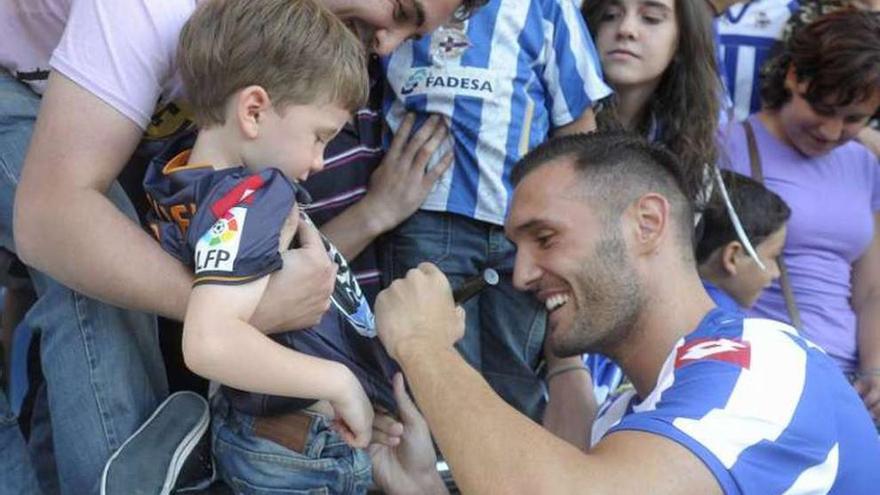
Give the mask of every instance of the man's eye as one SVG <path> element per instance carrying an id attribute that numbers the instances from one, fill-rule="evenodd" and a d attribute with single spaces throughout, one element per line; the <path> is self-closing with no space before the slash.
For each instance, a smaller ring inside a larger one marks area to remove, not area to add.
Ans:
<path id="1" fill-rule="evenodd" d="M 536 242 L 540 248 L 545 248 L 550 247 L 553 236 L 554 235 L 549 234 L 545 235 L 541 235 L 536 237 Z"/>

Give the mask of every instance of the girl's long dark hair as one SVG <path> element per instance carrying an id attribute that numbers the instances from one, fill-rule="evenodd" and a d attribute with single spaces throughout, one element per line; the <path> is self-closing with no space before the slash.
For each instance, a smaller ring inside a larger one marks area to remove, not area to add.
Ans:
<path id="1" fill-rule="evenodd" d="M 694 200 L 698 200 L 701 191 L 705 190 L 707 165 L 714 168 L 718 155 L 716 139 L 721 100 L 724 96 L 718 72 L 711 13 L 705 1 L 691 0 L 675 0 L 679 37 L 676 53 L 665 71 L 652 99 L 637 126 L 638 132 L 647 136 L 653 122 L 657 123 L 657 140 L 672 151 L 682 160 L 688 190 Z M 583 6 L 582 11 L 592 34 L 597 33 L 602 19 L 613 0 L 587 0 Z M 614 97 L 596 113 L 599 129 L 620 128 Z"/>

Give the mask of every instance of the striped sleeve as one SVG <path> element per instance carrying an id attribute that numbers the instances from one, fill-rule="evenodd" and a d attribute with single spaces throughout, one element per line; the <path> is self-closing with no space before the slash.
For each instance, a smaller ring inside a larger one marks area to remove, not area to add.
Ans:
<path id="1" fill-rule="evenodd" d="M 782 324 L 768 320 L 746 319 L 743 324 L 742 336 L 685 341 L 675 351 L 672 378 L 660 394 L 653 394 L 655 401 L 641 404 L 610 431 L 635 430 L 655 433 L 678 443 L 692 452 L 710 469 L 725 493 L 784 493 L 805 477 L 813 488 L 827 493 L 835 479 L 837 471 L 834 452 L 838 449 L 834 428 L 822 427 L 835 422 L 833 408 L 826 407 L 822 396 L 835 385 L 827 382 L 838 375 L 817 369 L 826 365 L 820 360 L 807 361 L 808 345 L 787 331 L 779 331 Z"/>
<path id="2" fill-rule="evenodd" d="M 611 95 L 611 90 L 603 81 L 599 59 L 594 44 L 581 15 L 571 0 L 543 0 L 543 26 L 545 35 L 546 63 L 543 75 L 543 82 L 546 87 L 552 125 L 558 128 L 575 120 L 596 101 Z"/>

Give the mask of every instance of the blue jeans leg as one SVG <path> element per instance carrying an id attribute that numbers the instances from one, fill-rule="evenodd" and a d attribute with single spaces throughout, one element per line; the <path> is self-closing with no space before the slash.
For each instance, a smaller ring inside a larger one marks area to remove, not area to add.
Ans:
<path id="1" fill-rule="evenodd" d="M 543 305 L 532 294 L 517 290 L 512 283 L 513 266 L 515 257 L 515 247 L 504 235 L 501 227 L 491 226 L 489 236 L 490 265 L 501 274 L 501 282 L 487 291 L 480 300 L 480 315 L 482 328 L 496 330 L 482 332 L 482 355 L 483 373 L 499 395 L 536 421 L 540 421 L 546 403 L 544 383 L 537 375 L 536 370 L 541 359 L 546 327 L 546 312 Z"/>
<path id="2" fill-rule="evenodd" d="M 13 413 L 4 392 L 0 389 L 0 495 L 38 495 L 40 491 L 35 471 L 30 461 L 27 446 L 21 432 L 17 418 Z"/>
<path id="3" fill-rule="evenodd" d="M 515 408 L 534 419 L 540 419 L 544 404 L 544 388 L 535 371 L 541 355 L 546 316 L 542 307 L 533 296 L 516 290 L 511 284 L 515 248 L 504 236 L 502 227 L 444 212 L 418 211 L 391 234 L 387 258 L 383 260 L 386 282 L 404 276 L 408 270 L 425 261 L 434 263 L 445 273 L 454 287 L 486 268 L 495 268 L 502 277 L 499 285 L 487 289 L 464 305 L 467 314 L 465 336 L 457 345 L 458 350 L 469 363 L 482 374 L 497 393 Z"/>
<path id="4" fill-rule="evenodd" d="M 212 399 L 212 423 L 213 451 L 217 469 L 224 480 L 236 493 L 252 495 L 291 494 L 326 494 L 349 495 L 366 493 L 372 481 L 370 460 L 366 451 L 350 448 L 331 428 L 327 418 L 305 412 L 312 417 L 302 452 L 297 452 L 254 433 L 254 417 L 239 412 L 230 407 L 221 392 Z"/>
<path id="5" fill-rule="evenodd" d="M 0 71 L 0 182 L 5 183 L 15 179 L 7 164 L 10 160 L 20 160 L 24 155 L 30 137 L 38 103 L 37 99 L 26 88 L 20 87 L 4 73 Z M 31 463 L 27 445 L 22 435 L 17 419 L 13 414 L 5 393 L 0 389 L 0 494 L 21 494 L 39 493 L 35 469 Z M 4 217 L 11 216 L 13 195 L 6 193 L 5 188 L 0 193 L 0 214 Z M 0 236 L 6 245 L 7 230 L 5 223 L 0 229 Z"/>
<path id="6" fill-rule="evenodd" d="M 453 289 L 486 267 L 486 247 L 476 223 L 469 225 L 464 217 L 442 212 L 417 211 L 390 234 L 382 269 L 386 283 L 405 276 L 407 271 L 424 262 L 433 263 L 446 275 Z M 479 310 L 482 293 L 473 297 L 463 306 L 466 312 L 466 322 L 465 335 L 455 346 L 465 360 L 478 371 L 482 371 L 481 334 Z"/>
<path id="7" fill-rule="evenodd" d="M 30 274 L 39 298 L 26 317 L 27 324 L 41 333 L 41 364 L 46 381 L 53 442 L 60 486 L 63 493 L 80 494 L 96 493 L 101 472 L 107 459 L 152 411 L 167 394 L 167 383 L 158 343 L 155 316 L 121 309 L 86 297 L 59 284 L 47 275 L 31 270 Z M 12 232 L 12 205 L 22 165 L 39 104 L 39 98 L 23 85 L 4 73 L 0 73 L 0 245 L 14 252 L 15 248 Z M 134 209 L 120 186 L 115 183 L 108 194 L 111 201 L 132 219 L 137 219 Z"/>

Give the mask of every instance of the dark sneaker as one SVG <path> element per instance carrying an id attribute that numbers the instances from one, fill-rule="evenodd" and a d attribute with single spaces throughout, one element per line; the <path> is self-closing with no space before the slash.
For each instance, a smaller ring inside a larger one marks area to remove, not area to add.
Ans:
<path id="1" fill-rule="evenodd" d="M 205 435 L 209 422 L 209 405 L 203 397 L 193 392 L 181 391 L 170 395 L 135 433 L 131 435 L 111 457 L 105 466 L 101 481 L 101 495 L 168 495 L 177 487 L 178 478 L 188 484 L 199 478 L 199 472 L 205 473 L 200 479 L 210 479 L 210 449 L 208 445 L 209 435 Z"/>

